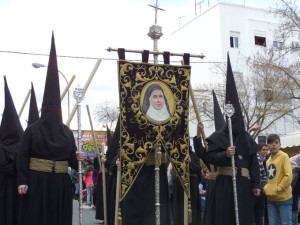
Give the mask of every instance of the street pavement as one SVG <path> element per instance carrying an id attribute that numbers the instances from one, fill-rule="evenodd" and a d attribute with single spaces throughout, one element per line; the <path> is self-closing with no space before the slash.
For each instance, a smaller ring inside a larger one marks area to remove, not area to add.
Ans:
<path id="1" fill-rule="evenodd" d="M 83 225 L 100 225 L 104 223 L 100 223 L 100 221 L 95 219 L 95 216 L 96 210 L 90 207 L 85 206 L 85 203 L 83 203 L 84 208 L 83 209 Z M 79 204 L 78 200 L 73 200 L 73 225 L 79 225 Z"/>

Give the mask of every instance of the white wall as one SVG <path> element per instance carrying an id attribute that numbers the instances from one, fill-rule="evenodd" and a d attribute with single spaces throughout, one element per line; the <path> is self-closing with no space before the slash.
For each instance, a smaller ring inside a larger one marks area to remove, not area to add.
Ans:
<path id="1" fill-rule="evenodd" d="M 213 66 L 212 62 L 227 62 L 227 52 L 229 52 L 233 71 L 238 71 L 247 74 L 248 69 L 243 60 L 247 56 L 252 55 L 261 50 L 263 47 L 255 45 L 254 38 L 255 35 L 266 36 L 267 46 L 271 46 L 276 39 L 274 32 L 279 22 L 279 18 L 275 18 L 268 10 L 260 8 L 250 7 L 238 4 L 226 3 L 218 3 L 209 8 L 200 15 L 173 33 L 165 39 L 167 43 L 165 46 L 175 52 L 188 52 L 192 54 L 202 53 L 206 56 L 201 63 L 191 63 L 192 67 L 192 76 L 191 80 L 193 86 L 204 82 L 211 83 L 220 78 L 210 71 Z M 274 132 L 280 134 L 289 133 L 300 127 L 296 124 L 286 126 L 291 120 L 287 118 L 283 118 L 282 120 L 278 121 L 274 127 L 264 133 Z M 239 32 L 239 48 L 230 48 L 230 32 Z M 196 123 L 190 123 L 190 136 L 196 135 Z M 299 51 L 290 55 L 289 62 L 299 60 Z M 214 130 L 210 128 L 207 136 Z M 290 45 L 293 38 L 286 43 Z M 191 62 L 196 61 L 202 60 L 191 59 Z"/>

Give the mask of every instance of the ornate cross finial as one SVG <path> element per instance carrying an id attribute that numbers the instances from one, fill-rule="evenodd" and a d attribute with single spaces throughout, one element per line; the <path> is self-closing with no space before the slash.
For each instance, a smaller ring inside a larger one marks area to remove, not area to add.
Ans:
<path id="1" fill-rule="evenodd" d="M 154 5 L 147 4 L 149 5 L 149 6 L 154 8 L 155 10 L 155 24 L 157 24 L 157 11 L 159 10 L 166 11 L 163 9 L 158 7 L 158 0 L 156 0 L 156 4 Z"/>
<path id="2" fill-rule="evenodd" d="M 234 115 L 235 110 L 232 104 L 231 105 L 229 101 L 228 104 L 225 105 L 224 110 L 226 116 L 230 118 Z"/>
<path id="3" fill-rule="evenodd" d="M 164 10 L 158 7 L 158 0 L 156 0 L 156 2 L 155 6 L 151 5 L 148 6 L 155 8 L 155 24 L 150 27 L 149 30 L 148 36 L 153 40 L 153 50 L 154 52 L 158 52 L 157 42 L 159 38 L 163 35 L 162 32 L 162 27 L 158 25 L 157 24 L 157 11 L 160 10 L 164 11 Z M 154 54 L 154 63 L 157 64 L 158 62 L 158 54 Z"/>
<path id="4" fill-rule="evenodd" d="M 84 89 L 79 87 L 76 87 L 73 93 L 73 95 L 75 99 L 77 102 L 77 103 L 81 103 L 81 102 L 84 98 Z"/>

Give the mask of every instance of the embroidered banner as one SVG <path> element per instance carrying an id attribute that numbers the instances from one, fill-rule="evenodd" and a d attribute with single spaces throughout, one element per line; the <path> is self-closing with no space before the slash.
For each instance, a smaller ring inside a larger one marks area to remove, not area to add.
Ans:
<path id="1" fill-rule="evenodd" d="M 151 152 L 154 152 L 154 148 L 160 144 L 163 152 L 167 154 L 175 169 L 185 191 L 189 197 L 189 140 L 188 127 L 189 105 L 189 96 L 190 66 L 159 65 L 155 64 L 128 62 L 130 61 L 118 60 L 119 78 L 120 102 L 120 123 L 121 169 L 121 194 L 120 201 L 124 198 L 145 162 Z"/>

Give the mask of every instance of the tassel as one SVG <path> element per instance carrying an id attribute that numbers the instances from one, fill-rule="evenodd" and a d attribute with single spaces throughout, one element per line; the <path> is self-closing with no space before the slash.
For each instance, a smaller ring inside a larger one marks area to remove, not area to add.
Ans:
<path id="1" fill-rule="evenodd" d="M 192 222 L 192 212 L 191 205 L 191 201 L 188 201 L 188 223 L 191 224 Z"/>
<path id="2" fill-rule="evenodd" d="M 121 212 L 121 208 L 119 208 L 118 211 L 118 225 L 122 225 L 122 219 Z"/>

